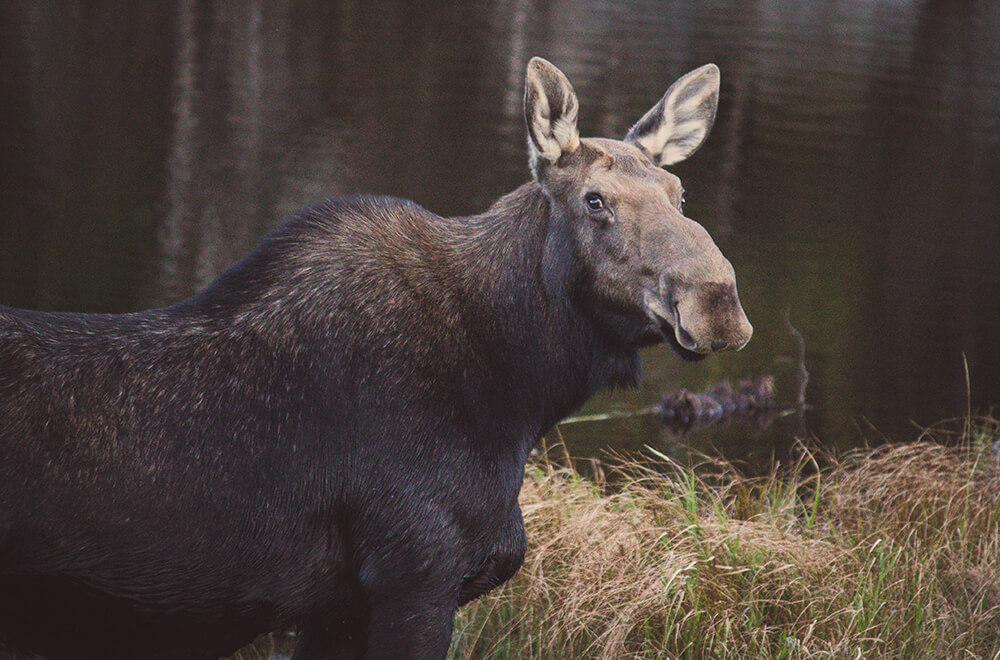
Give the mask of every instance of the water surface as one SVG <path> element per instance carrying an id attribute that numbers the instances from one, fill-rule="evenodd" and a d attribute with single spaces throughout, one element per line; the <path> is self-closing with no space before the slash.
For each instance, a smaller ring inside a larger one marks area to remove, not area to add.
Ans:
<path id="1" fill-rule="evenodd" d="M 703 389 L 722 379 L 774 373 L 782 407 L 795 401 L 797 346 L 783 318 L 785 311 L 805 339 L 809 383 L 804 431 L 827 443 L 850 446 L 881 437 L 913 438 L 913 424 L 925 425 L 1000 401 L 1000 4 L 983 1 L 861 2 L 850 0 L 797 3 L 762 1 L 663 2 L 655 0 L 454 2 L 136 3 L 121 6 L 5 3 L 0 12 L 0 304 L 40 309 L 121 312 L 170 303 L 198 290 L 292 211 L 329 195 L 368 191 L 410 198 L 441 214 L 475 213 L 528 178 L 521 104 L 524 65 L 532 54 L 547 57 L 568 73 L 580 98 L 582 133 L 620 137 L 680 74 L 712 60 L 724 75 L 718 122 L 703 150 L 675 169 L 688 190 L 688 214 L 706 225 L 737 270 L 742 300 L 757 332 L 747 349 L 690 366 L 662 347 L 645 351 L 646 379 L 640 391 L 599 396 L 584 412 L 642 409 L 676 388 Z M 737 423 L 677 438 L 648 417 L 561 427 L 563 434 L 579 454 L 654 444 L 669 452 L 690 445 L 760 462 L 782 453 L 804 422 L 790 416 L 764 429 Z"/>

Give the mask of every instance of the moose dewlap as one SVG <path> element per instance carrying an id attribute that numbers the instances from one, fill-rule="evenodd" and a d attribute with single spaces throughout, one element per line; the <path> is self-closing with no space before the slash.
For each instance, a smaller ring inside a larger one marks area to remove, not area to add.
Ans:
<path id="1" fill-rule="evenodd" d="M 406 200 L 361 196 L 324 201 L 292 218 L 198 295 L 170 307 L 125 315 L 45 313 L 0 307 L 0 646 L 61 658 L 214 658 L 232 652 L 265 631 L 296 627 L 300 635 L 294 658 L 445 658 L 456 608 L 510 579 L 522 562 L 526 541 L 517 499 L 527 454 L 547 429 L 609 384 L 634 384 L 639 376 L 638 348 L 663 341 L 687 359 L 744 346 L 752 331 L 738 299 L 733 269 L 702 226 L 684 216 L 682 183 L 661 167 L 685 159 L 702 144 L 715 118 L 719 70 L 710 64 L 681 77 L 621 141 L 578 136 L 578 99 L 563 73 L 537 57 L 527 67 L 525 101 L 531 180 L 476 217 L 442 218 Z"/>

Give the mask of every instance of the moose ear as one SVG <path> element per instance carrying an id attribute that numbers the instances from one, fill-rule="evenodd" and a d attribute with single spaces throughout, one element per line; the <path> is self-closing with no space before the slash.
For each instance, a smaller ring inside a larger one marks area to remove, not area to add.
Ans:
<path id="1" fill-rule="evenodd" d="M 545 59 L 534 57 L 528 63 L 526 76 L 524 106 L 529 139 L 529 150 L 532 169 L 537 178 L 539 159 L 555 164 L 562 154 L 574 152 L 579 147 L 580 141 L 577 126 L 578 100 L 569 81 L 561 71 Z"/>
<path id="2" fill-rule="evenodd" d="M 658 103 L 639 120 L 629 131 L 624 139 L 645 149 L 659 166 L 664 167 L 684 160 L 701 146 L 714 122 L 717 108 L 721 73 L 715 64 L 707 64 L 681 77 L 672 85 Z"/>

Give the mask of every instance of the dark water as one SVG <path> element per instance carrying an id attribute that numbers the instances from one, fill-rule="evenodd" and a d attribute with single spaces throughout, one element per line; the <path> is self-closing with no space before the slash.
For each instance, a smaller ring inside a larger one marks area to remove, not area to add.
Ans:
<path id="1" fill-rule="evenodd" d="M 966 0 L 914 2 L 628 1 L 354 2 L 244 3 L 2 3 L 0 22 L 0 304 L 55 310 L 126 311 L 164 304 L 189 295 L 240 256 L 289 212 L 327 195 L 363 191 L 406 196 L 441 214 L 474 213 L 528 178 L 521 104 L 524 64 L 536 53 L 553 61 L 569 75 L 580 97 L 582 133 L 620 137 L 680 73 L 714 60 L 724 73 L 719 119 L 704 149 L 675 169 L 689 190 L 688 214 L 705 224 L 737 269 L 742 299 L 757 332 L 746 350 L 688 366 L 662 347 L 646 352 L 647 377 L 641 391 L 602 396 L 583 412 L 639 409 L 678 387 L 702 389 L 724 378 L 774 374 L 782 407 L 796 398 L 796 344 L 782 318 L 786 308 L 805 341 L 809 380 L 806 430 L 826 442 L 849 446 L 881 435 L 912 439 L 912 428 L 964 413 L 969 403 L 963 357 L 967 359 L 973 409 L 985 410 L 1000 398 L 1000 3 Z M 654 444 L 670 452 L 686 443 L 761 462 L 785 448 L 801 422 L 790 416 L 761 431 L 751 424 L 732 424 L 678 439 L 649 417 L 562 426 L 577 453 Z"/>

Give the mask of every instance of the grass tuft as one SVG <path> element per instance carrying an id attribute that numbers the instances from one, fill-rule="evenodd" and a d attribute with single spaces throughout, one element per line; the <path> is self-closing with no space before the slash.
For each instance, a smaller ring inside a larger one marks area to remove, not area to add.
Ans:
<path id="1" fill-rule="evenodd" d="M 985 420 L 971 427 L 960 445 L 932 430 L 913 443 L 854 452 L 819 470 L 808 452 L 799 464 L 762 478 L 744 478 L 730 465 L 718 462 L 687 469 L 658 455 L 658 465 L 618 459 L 604 482 L 588 481 L 575 472 L 548 462 L 529 465 L 521 498 L 530 552 L 518 576 L 504 587 L 459 612 L 451 658 L 857 658 L 997 657 L 1000 653 L 1000 473 L 995 443 L 1000 437 L 997 421 Z"/>

